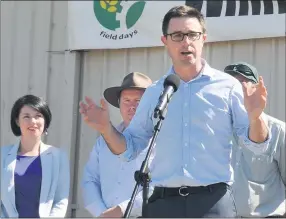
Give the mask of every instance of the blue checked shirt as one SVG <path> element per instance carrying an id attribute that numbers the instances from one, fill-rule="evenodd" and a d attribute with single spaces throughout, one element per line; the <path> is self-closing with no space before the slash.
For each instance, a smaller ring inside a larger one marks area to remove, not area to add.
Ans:
<path id="1" fill-rule="evenodd" d="M 231 184 L 233 180 L 233 170 L 231 164 L 232 140 L 233 133 L 237 134 L 239 143 L 257 154 L 262 153 L 267 153 L 268 144 L 271 137 L 270 133 L 265 142 L 258 144 L 253 142 L 248 138 L 249 124 L 248 116 L 243 103 L 243 93 L 241 84 L 234 78 L 227 74 L 212 68 L 203 60 L 204 68 L 198 76 L 189 82 L 185 82 L 181 80 L 179 88 L 172 98 L 168 106 L 168 110 L 164 121 L 156 142 L 153 161 L 150 167 L 153 186 L 175 187 L 179 187 L 183 185 L 190 186 L 198 186 L 207 185 L 220 182 L 225 182 Z M 158 81 L 153 83 L 145 92 L 141 100 L 134 117 L 127 129 L 123 133 L 127 143 L 127 150 L 120 155 L 124 160 L 132 160 L 147 146 L 153 134 L 154 127 L 156 120 L 153 116 L 153 112 L 163 88 L 163 83 L 166 77 L 170 74 L 175 74 L 172 67 L 167 74 Z"/>

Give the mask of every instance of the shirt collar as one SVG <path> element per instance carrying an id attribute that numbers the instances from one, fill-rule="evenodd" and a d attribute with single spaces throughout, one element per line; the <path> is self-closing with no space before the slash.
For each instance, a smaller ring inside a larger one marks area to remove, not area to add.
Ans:
<path id="1" fill-rule="evenodd" d="M 198 76 L 198 77 L 203 76 L 207 76 L 211 78 L 214 76 L 214 71 L 209 65 L 206 61 L 207 60 L 201 59 L 202 61 L 203 67 L 201 71 Z M 171 74 L 175 74 L 174 67 L 175 66 L 172 66 L 167 73 L 165 77 L 166 77 Z"/>

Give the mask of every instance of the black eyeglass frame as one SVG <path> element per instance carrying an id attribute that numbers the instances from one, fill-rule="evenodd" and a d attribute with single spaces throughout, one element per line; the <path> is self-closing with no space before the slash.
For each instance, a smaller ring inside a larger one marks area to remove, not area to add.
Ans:
<path id="1" fill-rule="evenodd" d="M 187 38 L 193 41 L 199 40 L 202 34 L 205 34 L 202 32 L 191 31 L 187 33 L 179 32 L 175 32 L 163 35 L 166 36 L 164 37 L 170 36 L 172 41 L 177 42 L 182 42 L 185 37 L 185 36 L 189 37 Z M 177 35 L 175 34 L 181 34 L 180 38 L 178 39 L 176 39 L 173 37 Z M 195 36 L 193 35 L 196 34 Z"/>

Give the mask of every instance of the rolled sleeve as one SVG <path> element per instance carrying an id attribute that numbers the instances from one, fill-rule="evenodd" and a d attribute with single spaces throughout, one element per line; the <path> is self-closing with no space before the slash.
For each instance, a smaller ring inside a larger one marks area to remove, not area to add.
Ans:
<path id="1" fill-rule="evenodd" d="M 152 105 L 155 101 L 151 101 L 157 96 L 154 96 L 154 91 L 152 94 L 152 88 L 148 87 L 146 90 L 140 101 L 139 105 L 134 116 L 129 125 L 122 133 L 126 140 L 126 151 L 119 155 L 122 160 L 129 161 L 135 159 L 148 145 L 150 138 L 152 137 L 153 131 L 152 109 L 153 109 Z"/>
<path id="2" fill-rule="evenodd" d="M 104 202 L 96 202 L 92 203 L 85 207 L 93 216 L 98 217 L 105 211 L 107 210 L 106 206 L 102 203 Z"/>
<path id="3" fill-rule="evenodd" d="M 142 200 L 138 200 L 136 196 L 136 198 L 130 214 L 131 217 L 138 217 L 142 215 Z M 123 214 L 124 214 L 127 209 L 128 204 L 130 200 L 127 200 L 123 202 L 118 205 L 120 208 Z"/>
<path id="4" fill-rule="evenodd" d="M 266 154 L 268 150 L 268 146 L 270 142 L 270 140 L 272 136 L 270 131 L 268 128 L 268 134 L 267 138 L 264 142 L 260 143 L 253 142 L 249 137 L 249 126 L 246 130 L 243 138 L 241 138 L 240 143 L 246 147 L 254 153 L 257 154 Z M 267 124 L 266 122 L 265 124 Z"/>
<path id="5" fill-rule="evenodd" d="M 124 214 L 127 208 L 128 204 L 130 200 L 127 200 L 123 202 L 118 205 L 120 208 L 123 214 Z"/>
<path id="6" fill-rule="evenodd" d="M 249 137 L 249 132 L 250 126 L 247 112 L 244 105 L 242 86 L 238 81 L 233 87 L 230 94 L 230 104 L 232 116 L 234 133 L 238 140 L 239 144 L 247 148 L 257 155 L 259 154 L 263 154 L 268 155 L 269 151 L 268 149 L 271 138 L 272 137 L 271 132 L 268 126 L 267 118 L 263 112 L 262 117 L 265 124 L 268 129 L 268 136 L 266 140 L 264 142 L 260 143 L 253 142 Z"/>
<path id="7" fill-rule="evenodd" d="M 137 217 L 142 216 L 142 212 L 143 196 L 142 198 L 143 191 L 141 186 L 141 189 L 137 194 L 134 201 L 134 206 L 133 204 L 132 210 L 130 214 L 131 217 Z M 118 205 L 120 208 L 123 214 L 124 214 L 127 209 L 128 204 L 130 200 L 125 200 L 127 201 L 124 201 Z M 148 198 L 153 193 L 154 189 L 154 187 L 152 186 L 149 187 L 149 191 Z"/>

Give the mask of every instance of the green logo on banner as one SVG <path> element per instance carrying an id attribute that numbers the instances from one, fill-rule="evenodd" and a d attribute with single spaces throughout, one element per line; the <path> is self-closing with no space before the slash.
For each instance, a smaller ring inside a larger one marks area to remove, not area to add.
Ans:
<path id="1" fill-rule="evenodd" d="M 94 12 L 95 16 L 100 24 L 107 29 L 114 31 L 119 28 L 122 28 L 125 24 L 126 26 L 127 30 L 134 26 L 141 16 L 143 12 L 146 2 L 144 1 L 138 1 L 131 5 L 127 11 L 126 14 L 126 18 L 124 19 L 127 23 L 123 24 L 121 24 L 119 20 L 117 20 L 118 13 L 120 13 L 124 10 L 124 6 L 123 2 L 127 2 L 128 1 L 114 0 L 94 0 L 93 5 Z"/>

